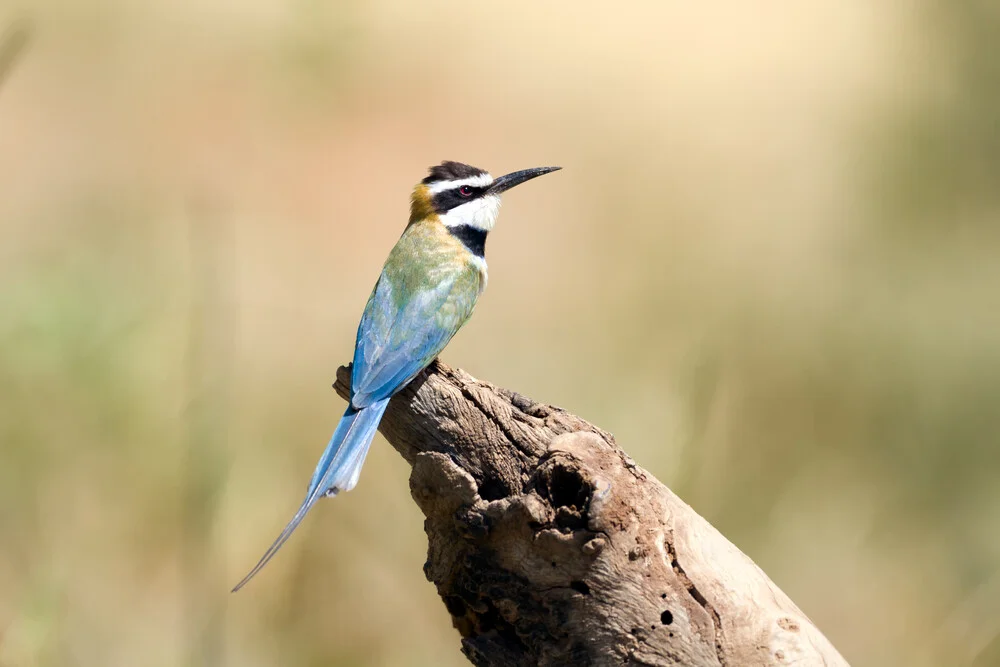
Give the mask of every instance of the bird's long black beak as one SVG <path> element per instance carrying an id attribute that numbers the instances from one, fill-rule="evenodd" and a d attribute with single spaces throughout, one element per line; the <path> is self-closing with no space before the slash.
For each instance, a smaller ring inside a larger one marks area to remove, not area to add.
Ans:
<path id="1" fill-rule="evenodd" d="M 488 190 L 486 194 L 499 194 L 529 180 L 554 171 L 560 170 L 562 167 L 550 166 L 522 170 L 510 173 L 497 178 Z"/>

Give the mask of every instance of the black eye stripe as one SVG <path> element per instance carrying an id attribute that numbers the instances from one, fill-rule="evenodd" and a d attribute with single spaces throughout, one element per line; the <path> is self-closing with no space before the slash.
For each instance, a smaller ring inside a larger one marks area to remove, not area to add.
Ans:
<path id="1" fill-rule="evenodd" d="M 451 188 L 435 194 L 432 199 L 435 210 L 440 214 L 458 206 L 481 197 L 488 189 L 488 187 L 470 186 L 464 186 L 471 190 L 470 194 L 464 196 L 460 191 L 462 187 Z"/>

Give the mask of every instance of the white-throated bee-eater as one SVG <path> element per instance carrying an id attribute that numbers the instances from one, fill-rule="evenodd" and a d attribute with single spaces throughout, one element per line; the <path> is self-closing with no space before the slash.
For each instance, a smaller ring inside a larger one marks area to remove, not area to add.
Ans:
<path id="1" fill-rule="evenodd" d="M 387 258 L 381 274 L 369 298 L 358 329 L 353 360 L 349 405 L 314 471 L 305 499 L 290 522 L 246 577 L 232 591 L 239 590 L 274 557 L 319 498 L 350 490 L 355 486 L 375 432 L 391 397 L 402 389 L 434 360 L 471 315 L 487 283 L 487 265 L 484 257 L 486 237 L 496 224 L 503 191 L 560 167 L 544 167 L 517 171 L 494 179 L 488 172 L 462 163 L 447 161 L 435 167 L 413 190 L 409 223 Z"/>

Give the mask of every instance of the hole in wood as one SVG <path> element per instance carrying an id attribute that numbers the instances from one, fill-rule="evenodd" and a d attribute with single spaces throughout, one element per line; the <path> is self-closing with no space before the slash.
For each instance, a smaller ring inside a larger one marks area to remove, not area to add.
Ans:
<path id="1" fill-rule="evenodd" d="M 591 487 L 576 470 L 568 468 L 562 465 L 555 465 L 548 474 L 547 484 L 548 498 L 554 507 L 572 507 L 582 511 L 587 507 L 592 491 Z"/>
<path id="2" fill-rule="evenodd" d="M 511 495 L 510 491 L 505 483 L 497 477 L 487 477 L 480 485 L 478 490 L 480 497 L 487 501 L 499 500 L 507 497 Z"/>

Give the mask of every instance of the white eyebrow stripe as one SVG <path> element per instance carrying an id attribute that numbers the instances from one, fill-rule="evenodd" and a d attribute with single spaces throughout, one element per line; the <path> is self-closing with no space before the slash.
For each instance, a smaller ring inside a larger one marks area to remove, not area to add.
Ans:
<path id="1" fill-rule="evenodd" d="M 439 181 L 428 185 L 428 191 L 432 194 L 436 194 L 445 191 L 468 185 L 474 187 L 487 187 L 493 184 L 493 178 L 489 173 L 485 173 L 472 177 L 459 180 Z"/>

